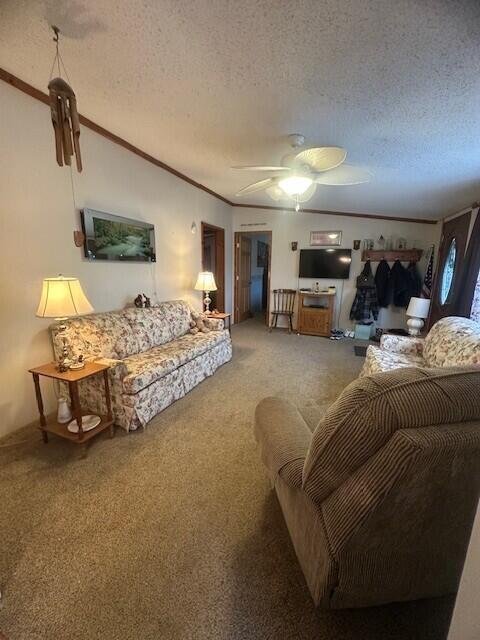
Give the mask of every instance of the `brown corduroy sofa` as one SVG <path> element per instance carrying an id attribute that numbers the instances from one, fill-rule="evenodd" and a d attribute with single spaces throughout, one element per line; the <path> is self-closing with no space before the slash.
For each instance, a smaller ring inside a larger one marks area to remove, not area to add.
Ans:
<path id="1" fill-rule="evenodd" d="M 480 489 L 480 369 L 435 369 L 405 368 L 357 379 L 346 388 L 312 432 L 300 413 L 291 403 L 276 397 L 265 398 L 257 407 L 255 417 L 255 434 L 279 500 L 294 547 L 315 604 L 330 608 L 360 607 L 435 596 L 457 591 Z"/>

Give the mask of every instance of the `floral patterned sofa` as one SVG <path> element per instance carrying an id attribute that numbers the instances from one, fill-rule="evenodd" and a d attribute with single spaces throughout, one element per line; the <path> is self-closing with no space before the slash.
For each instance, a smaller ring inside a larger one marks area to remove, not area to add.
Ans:
<path id="1" fill-rule="evenodd" d="M 425 339 L 404 336 L 386 335 L 381 337 L 380 347 L 368 346 L 365 362 L 360 375 L 363 376 L 404 367 L 427 367 L 432 368 L 480 365 L 480 324 L 464 317 L 446 317 L 434 324 Z"/>
<path id="2" fill-rule="evenodd" d="M 76 317 L 66 321 L 67 346 L 72 355 L 83 354 L 86 359 L 105 362 L 110 365 L 110 375 L 112 402 L 115 423 L 127 430 L 135 430 L 140 426 L 144 427 L 154 416 L 184 395 L 232 357 L 232 346 L 229 332 L 224 329 L 223 320 L 205 319 L 206 330 L 193 333 L 189 330 L 200 314 L 194 312 L 186 302 L 179 300 L 166 302 L 150 308 L 128 308 L 124 310 Z M 105 413 L 106 409 L 103 386 L 99 375 L 83 381 L 80 385 L 80 401 L 91 410 Z M 59 354 L 61 347 L 57 324 L 51 328 L 55 353 Z"/>

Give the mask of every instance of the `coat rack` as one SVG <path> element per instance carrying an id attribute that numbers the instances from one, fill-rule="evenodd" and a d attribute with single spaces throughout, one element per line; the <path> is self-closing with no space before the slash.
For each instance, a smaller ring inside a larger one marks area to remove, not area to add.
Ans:
<path id="1" fill-rule="evenodd" d="M 402 262 L 417 262 L 422 258 L 423 251 L 419 249 L 401 249 L 396 250 L 364 250 L 362 253 L 362 262 L 369 260 L 372 262 L 378 262 L 385 259 L 388 262 L 394 262 L 398 260 Z"/>

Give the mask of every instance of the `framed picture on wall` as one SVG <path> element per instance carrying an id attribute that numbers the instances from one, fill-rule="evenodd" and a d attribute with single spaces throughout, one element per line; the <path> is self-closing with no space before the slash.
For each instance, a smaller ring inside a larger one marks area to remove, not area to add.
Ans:
<path id="1" fill-rule="evenodd" d="M 310 234 L 310 246 L 341 246 L 342 235 L 342 231 L 312 231 Z"/>
<path id="2" fill-rule="evenodd" d="M 82 228 L 85 238 L 84 250 L 86 258 L 93 261 L 105 260 L 114 261 L 143 262 L 156 262 L 155 247 L 155 234 L 154 225 L 143 221 L 135 220 L 103 212 L 85 208 L 81 212 L 81 218 Z"/>
<path id="3" fill-rule="evenodd" d="M 258 241 L 257 244 L 257 267 L 266 267 L 267 265 L 267 255 L 268 257 L 267 249 L 267 245 L 266 243 L 262 241 Z"/>

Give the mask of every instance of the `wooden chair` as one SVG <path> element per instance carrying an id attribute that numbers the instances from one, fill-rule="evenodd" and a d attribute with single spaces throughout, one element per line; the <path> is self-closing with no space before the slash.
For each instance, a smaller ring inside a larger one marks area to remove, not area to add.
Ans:
<path id="1" fill-rule="evenodd" d="M 271 311 L 272 321 L 269 328 L 270 332 L 273 327 L 277 328 L 278 316 L 286 316 L 288 319 L 288 329 L 289 333 L 294 330 L 292 321 L 296 294 L 296 290 L 292 289 L 275 289 L 273 292 L 273 310 Z"/>

